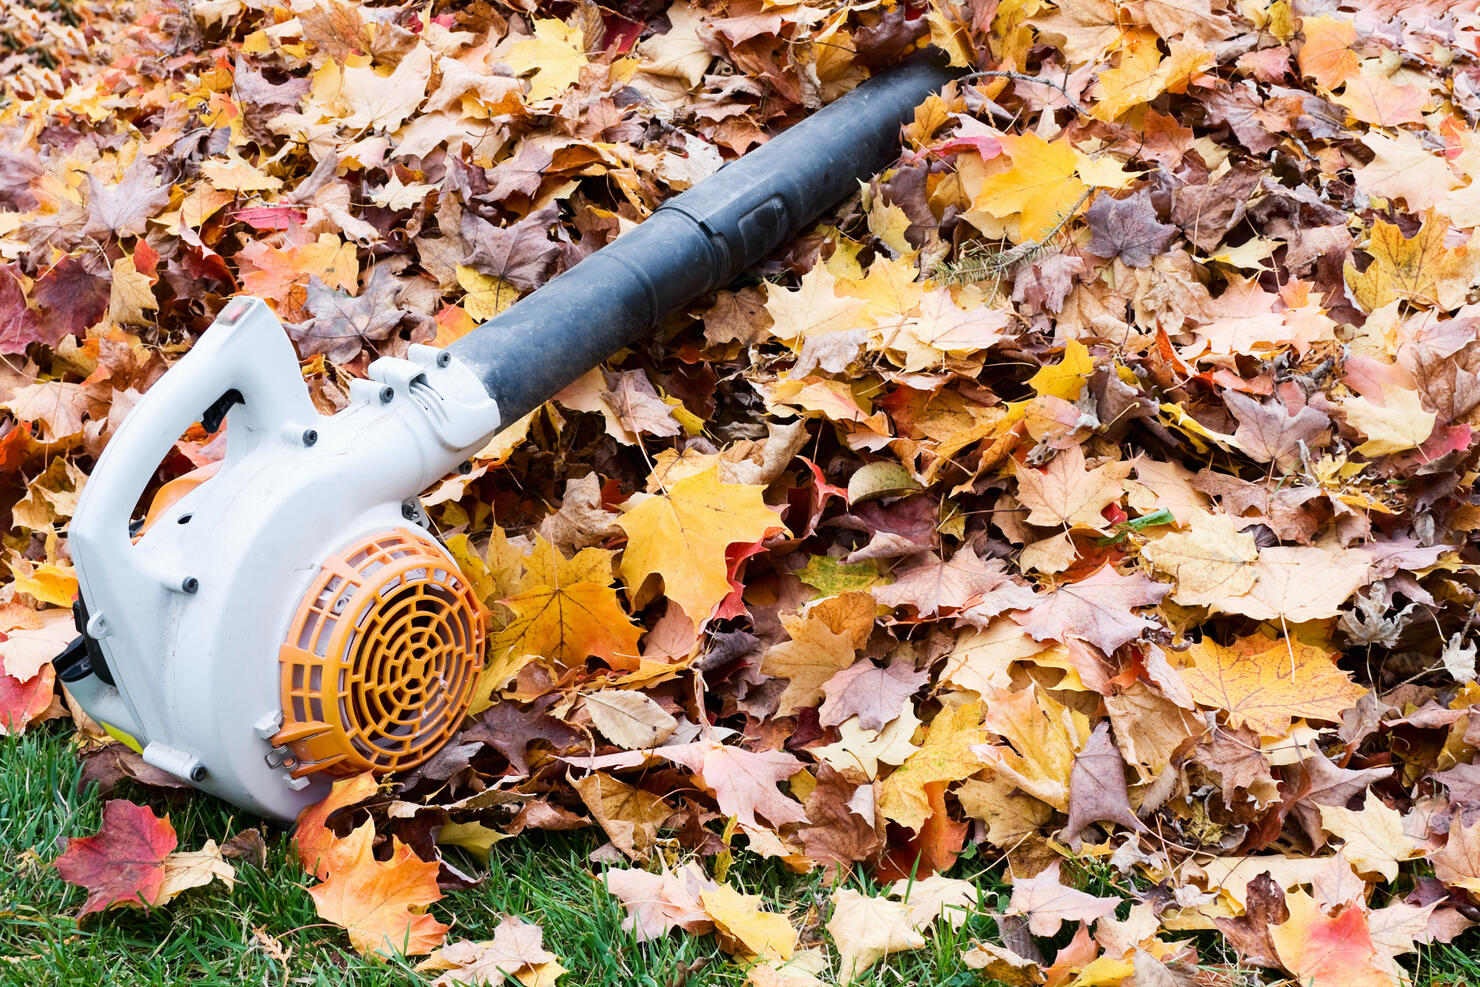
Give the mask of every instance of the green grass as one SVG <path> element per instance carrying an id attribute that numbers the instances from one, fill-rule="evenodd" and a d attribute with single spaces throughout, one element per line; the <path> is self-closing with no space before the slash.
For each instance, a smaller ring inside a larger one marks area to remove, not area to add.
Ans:
<path id="1" fill-rule="evenodd" d="M 0 984 L 256 985 L 373 987 L 425 983 L 407 964 L 368 960 L 353 953 L 343 931 L 320 922 L 283 830 L 265 827 L 269 856 L 265 869 L 238 861 L 236 889 L 229 893 L 219 884 L 189 891 L 158 911 L 114 910 L 79 923 L 74 917 L 87 894 L 61 880 L 50 866 L 69 836 L 91 835 L 98 828 L 103 797 L 80 786 L 80 764 L 71 748 L 69 727 L 51 724 L 19 738 L 0 738 Z M 641 945 L 621 929 L 623 910 L 598 886 L 587 856 L 597 842 L 591 834 L 532 834 L 496 845 L 486 870 L 467 857 L 456 863 L 484 878 L 477 887 L 450 894 L 431 908 L 440 920 L 455 923 L 450 938 L 487 939 L 504 914 L 515 914 L 543 926 L 546 944 L 570 971 L 561 981 L 563 986 L 698 987 L 744 983 L 744 970 L 719 950 L 713 936 L 676 935 Z M 927 949 L 895 956 L 858 984 L 863 987 L 917 983 L 954 987 L 987 983 L 962 966 L 958 956 L 969 943 L 994 931 L 989 917 L 977 914 L 960 930 L 941 930 Z M 206 839 L 222 840 L 259 822 L 210 797 L 189 794 L 174 797 L 136 787 L 113 793 L 170 813 L 182 849 L 197 849 Z M 822 905 L 831 889 L 814 876 L 799 877 L 742 852 L 728 881 L 746 892 L 763 894 L 799 922 L 810 906 Z M 988 875 L 982 885 L 1000 892 L 1000 882 Z M 853 885 L 870 892 L 878 889 L 855 876 Z"/>
<path id="2" fill-rule="evenodd" d="M 219 884 L 188 892 L 158 911 L 115 910 L 80 923 L 74 917 L 86 894 L 62 881 L 48 863 L 60 853 L 66 838 L 97 831 L 103 798 L 80 784 L 80 764 L 71 748 L 69 727 L 53 724 L 19 738 L 0 738 L 0 984 L 255 985 L 270 987 L 374 987 L 426 983 L 407 963 L 364 959 L 350 949 L 343 931 L 320 922 L 283 829 L 264 826 L 269 852 L 265 868 L 238 862 L 236 889 L 229 893 Z M 455 923 L 450 938 L 487 939 L 505 913 L 541 924 L 547 945 L 569 969 L 562 987 L 702 987 L 743 984 L 746 971 L 721 952 L 712 936 L 675 935 L 641 945 L 621 929 L 623 910 L 597 884 L 587 856 L 597 841 L 591 833 L 531 834 L 496 845 L 486 868 L 463 856 L 454 862 L 483 881 L 475 888 L 451 893 L 432 907 L 439 920 Z M 957 931 L 940 923 L 926 949 L 895 955 L 857 983 L 861 987 L 989 985 L 961 964 L 960 954 L 975 941 L 996 936 L 991 917 L 976 913 Z M 826 918 L 825 900 L 833 888 L 816 875 L 796 876 L 778 865 L 741 852 L 727 878 L 731 884 L 788 911 L 795 923 Z M 184 850 L 261 823 L 208 796 L 186 794 L 174 797 L 136 787 L 115 793 L 169 812 Z M 1480 985 L 1480 930 L 1447 945 L 1427 948 L 1409 966 L 1419 987 Z M 977 879 L 987 910 L 1005 909 L 1008 894 L 997 873 L 967 856 L 952 873 Z M 1076 877 L 1093 893 L 1125 892 L 1124 881 L 1100 867 L 1087 867 Z M 856 873 L 847 882 L 868 894 L 878 887 Z M 1204 954 L 1211 962 L 1220 952 L 1209 947 Z M 804 939 L 817 940 L 815 925 Z"/>

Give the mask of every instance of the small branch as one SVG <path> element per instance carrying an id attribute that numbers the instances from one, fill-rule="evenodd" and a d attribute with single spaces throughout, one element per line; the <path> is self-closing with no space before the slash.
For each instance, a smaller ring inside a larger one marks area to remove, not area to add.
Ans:
<path id="1" fill-rule="evenodd" d="M 978 282 L 989 279 L 999 281 L 1020 263 L 1035 259 L 1042 254 L 1077 214 L 1080 208 L 1093 192 L 1094 188 L 1087 188 L 1069 208 L 1055 217 L 1054 225 L 1037 240 L 1029 240 L 1003 251 L 984 251 L 964 256 L 954 264 L 942 264 L 933 269 L 928 276 L 943 286 Z"/>
<path id="2" fill-rule="evenodd" d="M 958 77 L 955 81 L 964 83 L 980 78 L 1002 78 L 1014 81 L 1046 86 L 1060 92 L 1072 108 L 1082 115 L 1088 116 L 1088 112 L 1066 88 L 1063 84 L 1040 76 L 1034 76 L 1007 70 L 981 70 Z"/>

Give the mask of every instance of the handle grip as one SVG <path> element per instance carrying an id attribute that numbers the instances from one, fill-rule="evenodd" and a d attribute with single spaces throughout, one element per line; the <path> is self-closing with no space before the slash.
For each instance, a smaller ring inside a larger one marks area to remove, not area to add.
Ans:
<path id="1" fill-rule="evenodd" d="M 128 529 L 133 510 L 161 462 L 182 433 L 231 390 L 242 398 L 229 412 L 231 425 L 227 467 L 289 422 L 313 423 L 318 417 L 302 380 L 295 351 L 274 314 L 262 300 L 243 296 L 232 300 L 191 350 L 159 379 L 136 405 L 109 442 L 82 493 L 70 530 L 70 542 L 82 556 L 102 552 L 111 556 L 105 564 L 78 568 L 108 574 L 109 579 L 124 578 L 113 565 L 125 562 L 133 552 Z"/>

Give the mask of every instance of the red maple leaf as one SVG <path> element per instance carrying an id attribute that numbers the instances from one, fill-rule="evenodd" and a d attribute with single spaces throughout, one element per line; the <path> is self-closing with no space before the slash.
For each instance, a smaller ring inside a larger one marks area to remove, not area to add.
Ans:
<path id="1" fill-rule="evenodd" d="M 146 907 L 158 899 L 165 872 L 164 860 L 177 846 L 176 833 L 168 818 L 158 818 L 149 808 L 121 800 L 109 800 L 104 807 L 102 827 L 95 836 L 69 840 L 66 851 L 53 862 L 63 879 L 87 889 L 90 893 L 79 916 L 102 911 L 115 905 Z"/>

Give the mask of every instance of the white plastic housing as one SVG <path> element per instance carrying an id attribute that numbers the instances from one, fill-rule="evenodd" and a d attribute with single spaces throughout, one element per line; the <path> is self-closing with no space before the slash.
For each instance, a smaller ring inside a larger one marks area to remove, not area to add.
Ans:
<path id="1" fill-rule="evenodd" d="M 303 592 L 326 556 L 361 536 L 424 520 L 413 498 L 450 472 L 499 429 L 499 412 L 473 374 L 440 350 L 414 345 L 407 360 L 383 358 L 370 365 L 371 380 L 353 382 L 350 407 L 332 416 L 319 416 L 309 397 L 293 347 L 272 311 L 258 298 L 235 298 L 197 344 L 146 393 L 111 440 L 83 491 L 69 534 L 92 637 L 97 639 L 117 686 L 109 686 L 93 675 L 67 686 L 90 715 L 139 741 L 146 761 L 228 801 L 261 815 L 287 820 L 326 794 L 331 778 L 293 779 L 267 742 L 281 721 L 278 648 Z M 128 525 L 142 494 L 174 442 L 211 405 L 233 388 L 243 399 L 227 413 L 226 457 L 218 473 L 174 504 L 136 543 Z"/>

